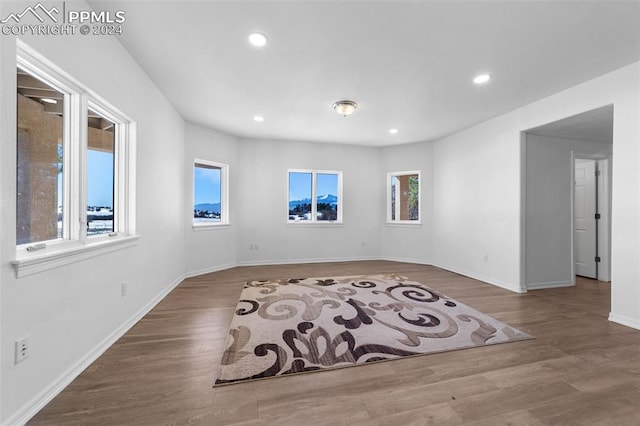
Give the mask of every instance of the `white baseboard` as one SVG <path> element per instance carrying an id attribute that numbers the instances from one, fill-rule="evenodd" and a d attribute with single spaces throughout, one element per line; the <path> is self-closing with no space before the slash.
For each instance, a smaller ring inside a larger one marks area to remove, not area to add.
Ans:
<path id="1" fill-rule="evenodd" d="M 228 264 L 205 268 L 189 272 L 185 274 L 184 278 L 189 278 L 210 273 L 216 272 L 232 268 L 239 265 L 236 263 L 230 263 Z"/>
<path id="2" fill-rule="evenodd" d="M 432 265 L 440 268 L 475 279 L 513 292 L 520 293 L 526 293 L 526 288 L 522 288 L 516 284 L 506 282 L 489 277 L 483 276 L 479 274 L 469 272 L 459 268 L 437 263 L 435 261 Z"/>
<path id="3" fill-rule="evenodd" d="M 548 289 L 554 288 L 571 287 L 576 285 L 570 281 L 559 281 L 557 282 L 549 282 L 535 283 L 531 283 L 527 284 L 527 290 L 531 290 Z"/>
<path id="4" fill-rule="evenodd" d="M 428 265 L 430 266 L 434 264 L 430 261 L 427 261 L 419 259 L 406 258 L 396 257 L 390 257 L 384 256 L 379 259 L 382 260 L 389 261 L 406 263 L 410 263 L 424 265 Z"/>
<path id="5" fill-rule="evenodd" d="M 273 265 L 294 264 L 317 263 L 347 262 L 354 261 L 361 261 L 382 260 L 378 257 L 363 256 L 361 257 L 337 258 L 315 258 L 295 259 L 273 260 L 244 261 L 237 262 L 237 266 L 264 266 Z"/>
<path id="6" fill-rule="evenodd" d="M 640 319 L 628 317 L 623 315 L 615 314 L 610 312 L 608 320 L 629 327 L 640 330 Z"/>
<path id="7" fill-rule="evenodd" d="M 173 282 L 111 334 L 103 340 L 46 388 L 25 404 L 19 410 L 6 420 L 4 424 L 9 425 L 24 425 L 61 392 L 87 368 L 94 362 L 151 310 L 178 285 L 182 282 L 185 277 L 181 276 Z"/>

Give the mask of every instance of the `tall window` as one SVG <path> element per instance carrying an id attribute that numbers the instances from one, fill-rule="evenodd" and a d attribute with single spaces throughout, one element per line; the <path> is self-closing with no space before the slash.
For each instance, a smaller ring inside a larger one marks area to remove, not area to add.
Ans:
<path id="1" fill-rule="evenodd" d="M 288 176 L 289 189 L 288 206 L 288 222 L 342 222 L 342 172 L 333 171 L 290 170 Z"/>
<path id="2" fill-rule="evenodd" d="M 63 142 L 64 137 L 65 101 L 69 96 L 51 85 L 18 68 L 17 73 L 17 223 L 16 233 L 17 244 L 28 244 L 61 239 L 64 233 L 63 214 L 64 208 L 63 195 L 64 191 L 63 187 L 65 168 L 63 164 L 64 151 Z"/>
<path id="3" fill-rule="evenodd" d="M 388 184 L 387 190 L 388 198 L 387 221 L 393 223 L 393 222 L 420 223 L 420 171 L 410 171 L 408 172 L 401 172 L 389 173 L 387 178 Z"/>
<path id="4" fill-rule="evenodd" d="M 84 250 L 88 245 L 106 240 L 116 243 L 135 233 L 134 203 L 135 197 L 134 161 L 135 145 L 135 124 L 112 106 L 18 40 L 16 85 L 17 89 L 17 187 L 16 231 L 17 259 L 14 263 L 20 274 L 20 264 L 34 265 L 29 256 L 31 252 L 54 254 L 58 249 Z"/>
<path id="5" fill-rule="evenodd" d="M 114 201 L 115 131 L 116 124 L 97 113 L 89 109 L 88 114 L 88 138 L 87 161 L 87 236 L 114 232 Z"/>
<path id="6" fill-rule="evenodd" d="M 193 226 L 202 226 L 224 224 L 228 224 L 228 196 L 228 165 L 209 161 L 196 159 L 194 162 L 193 180 L 194 184 L 193 213 Z"/>

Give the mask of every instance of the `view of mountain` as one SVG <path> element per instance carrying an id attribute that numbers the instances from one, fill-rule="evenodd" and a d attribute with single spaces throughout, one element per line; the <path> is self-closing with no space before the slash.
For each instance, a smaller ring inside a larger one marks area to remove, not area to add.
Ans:
<path id="1" fill-rule="evenodd" d="M 194 205 L 194 210 L 205 212 L 216 213 L 220 213 L 220 203 L 203 203 Z M 326 194 L 317 196 L 317 203 L 324 203 L 329 204 L 332 206 L 337 206 L 337 196 L 330 194 Z M 311 200 L 308 198 L 306 199 L 290 201 L 289 204 L 289 208 L 292 209 L 299 205 L 310 204 Z"/>
<path id="2" fill-rule="evenodd" d="M 204 203 L 200 204 L 196 204 L 194 207 L 194 210 L 205 211 L 207 211 L 213 213 L 220 213 L 220 203 L 214 203 L 216 204 L 208 203 Z"/>
<path id="3" fill-rule="evenodd" d="M 326 203 L 336 207 L 338 199 L 336 195 L 330 194 L 326 194 L 317 196 L 317 203 Z M 292 209 L 297 206 L 311 203 L 311 199 L 308 198 L 300 200 L 294 200 L 289 202 L 289 208 Z"/>

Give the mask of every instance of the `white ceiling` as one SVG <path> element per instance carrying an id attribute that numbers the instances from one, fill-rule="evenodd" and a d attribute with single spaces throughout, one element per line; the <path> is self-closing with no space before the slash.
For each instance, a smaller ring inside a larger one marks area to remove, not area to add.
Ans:
<path id="1" fill-rule="evenodd" d="M 613 106 L 609 105 L 590 111 L 579 114 L 536 128 L 526 131 L 529 133 L 537 135 L 551 137 L 612 144 L 613 142 Z"/>
<path id="2" fill-rule="evenodd" d="M 255 1 L 143 2 L 94 0 L 89 2 L 95 10 L 123 10 L 127 13 L 121 41 L 186 120 L 245 137 L 316 141 L 381 146 L 436 139 L 640 60 L 640 1 L 546 1 Z M 331 109 L 334 101 L 345 98 L 357 101 L 360 106 L 352 116 L 342 118 Z M 266 35 L 270 41 L 262 50 L 247 44 L 247 35 L 255 30 Z M 474 86 L 471 78 L 482 72 L 489 72 L 494 77 L 488 85 Z M 253 115 L 265 116 L 264 123 L 253 122 Z M 399 128 L 399 134 L 389 135 L 388 129 Z"/>

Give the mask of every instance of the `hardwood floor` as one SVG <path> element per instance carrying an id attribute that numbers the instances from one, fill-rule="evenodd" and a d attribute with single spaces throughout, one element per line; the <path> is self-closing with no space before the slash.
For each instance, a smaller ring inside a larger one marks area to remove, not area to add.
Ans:
<path id="1" fill-rule="evenodd" d="M 357 262 L 256 267 L 241 267 L 188 279 L 179 286 L 47 406 L 29 424 L 184 425 L 188 424 L 299 425 L 502 425 L 636 425 L 640 423 L 640 332 L 606 320 L 610 309 L 610 284 L 579 278 L 576 287 L 533 291 L 526 294 L 517 294 L 434 267 L 385 261 Z M 395 272 L 415 280 L 535 336 L 533 340 L 434 354 L 351 368 L 299 375 L 212 388 L 231 318 L 244 280 L 309 276 L 331 276 Z"/>

